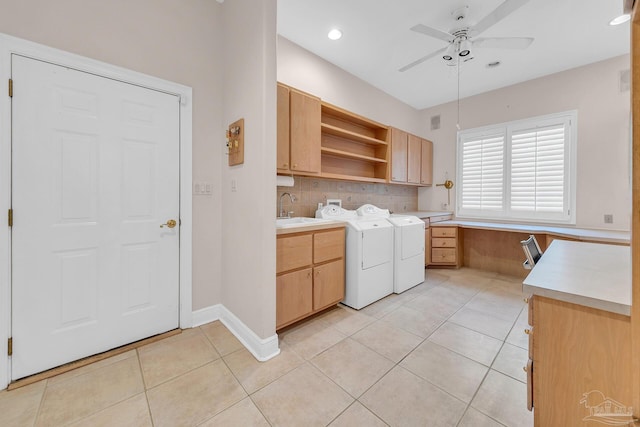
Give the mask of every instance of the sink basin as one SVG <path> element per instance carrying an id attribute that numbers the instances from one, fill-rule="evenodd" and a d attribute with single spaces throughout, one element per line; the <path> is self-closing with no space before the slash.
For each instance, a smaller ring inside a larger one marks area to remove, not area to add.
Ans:
<path id="1" fill-rule="evenodd" d="M 276 228 L 287 228 L 303 226 L 308 225 L 313 225 L 332 222 L 331 220 L 317 218 L 301 217 L 296 217 L 292 218 L 280 218 L 276 219 Z"/>

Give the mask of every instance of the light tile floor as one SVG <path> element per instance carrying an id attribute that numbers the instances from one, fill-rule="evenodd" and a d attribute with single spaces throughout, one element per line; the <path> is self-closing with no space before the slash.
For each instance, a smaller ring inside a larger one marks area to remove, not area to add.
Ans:
<path id="1" fill-rule="evenodd" d="M 532 413 L 526 410 L 526 378 L 522 368 L 526 363 L 528 342 L 523 332 L 527 321 L 520 280 L 470 269 L 454 270 L 427 270 L 426 282 L 400 295 L 392 295 L 359 311 L 341 306 L 280 333 L 281 354 L 268 362 L 259 363 L 219 321 L 185 331 L 181 334 L 17 390 L 0 392 L 1 425 L 17 426 L 368 426 L 533 426 Z"/>

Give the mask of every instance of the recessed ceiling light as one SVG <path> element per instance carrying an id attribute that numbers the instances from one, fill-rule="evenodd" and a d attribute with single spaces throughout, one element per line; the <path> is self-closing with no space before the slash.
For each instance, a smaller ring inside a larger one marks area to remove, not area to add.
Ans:
<path id="1" fill-rule="evenodd" d="M 630 19 L 630 15 L 628 14 L 623 14 L 613 19 L 609 22 L 609 25 L 613 26 L 622 24 L 629 21 Z"/>
<path id="2" fill-rule="evenodd" d="M 497 67 L 502 64 L 501 63 L 500 61 L 494 61 L 489 63 L 485 66 L 488 68 L 493 68 Z"/>
<path id="3" fill-rule="evenodd" d="M 332 40 L 337 40 L 341 38 L 342 36 L 342 31 L 341 31 L 338 29 L 331 29 L 328 34 L 328 38 Z"/>

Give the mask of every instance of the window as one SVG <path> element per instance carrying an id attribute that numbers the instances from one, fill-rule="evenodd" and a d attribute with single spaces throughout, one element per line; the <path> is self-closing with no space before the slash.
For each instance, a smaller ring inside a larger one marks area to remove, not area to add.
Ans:
<path id="1" fill-rule="evenodd" d="M 520 220 L 542 222 L 575 223 L 574 168 L 577 113 L 572 111 L 552 115 L 458 132 L 458 152 L 457 179 L 459 187 L 457 194 L 457 216 L 503 220 Z"/>

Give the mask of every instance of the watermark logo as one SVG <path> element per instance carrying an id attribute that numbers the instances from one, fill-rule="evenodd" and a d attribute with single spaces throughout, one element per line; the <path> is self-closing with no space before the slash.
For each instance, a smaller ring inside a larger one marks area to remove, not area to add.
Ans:
<path id="1" fill-rule="evenodd" d="M 600 390 L 593 390 L 583 394 L 582 398 L 579 403 L 584 405 L 589 412 L 589 414 L 583 418 L 583 421 L 594 421 L 605 425 L 622 426 L 628 426 L 633 419 L 632 412 L 632 407 L 628 407 L 617 401 L 605 396 Z"/>

